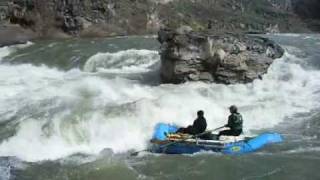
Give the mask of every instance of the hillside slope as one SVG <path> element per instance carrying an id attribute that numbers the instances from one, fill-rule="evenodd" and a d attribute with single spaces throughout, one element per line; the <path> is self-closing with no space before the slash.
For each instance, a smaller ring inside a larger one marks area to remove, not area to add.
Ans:
<path id="1" fill-rule="evenodd" d="M 308 32 L 311 30 L 318 30 L 319 15 L 317 11 L 319 4 L 316 0 L 311 1 L 293 0 L 182 0 L 49 0 L 45 1 L 41 0 L 0 0 L 0 19 L 3 23 L 18 24 L 25 28 L 33 30 L 38 37 L 54 37 L 76 36 L 87 37 L 149 34 L 153 34 L 157 32 L 161 26 L 168 26 L 174 28 L 184 25 L 188 25 L 195 29 L 207 29 L 216 33 L 223 32 Z"/>

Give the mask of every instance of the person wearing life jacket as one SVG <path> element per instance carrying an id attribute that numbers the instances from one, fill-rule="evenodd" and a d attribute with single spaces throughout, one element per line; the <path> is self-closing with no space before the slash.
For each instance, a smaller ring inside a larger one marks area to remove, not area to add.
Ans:
<path id="1" fill-rule="evenodd" d="M 196 135 L 205 132 L 207 125 L 206 119 L 204 117 L 204 112 L 201 110 L 200 109 L 197 113 L 197 119 L 194 120 L 193 125 L 191 125 L 186 128 L 179 128 L 177 132 L 175 133 L 183 133 L 187 134 Z"/>
<path id="2" fill-rule="evenodd" d="M 228 118 L 228 123 L 224 126 L 230 128 L 227 130 L 220 131 L 218 135 L 218 139 L 221 135 L 230 136 L 239 136 L 242 132 L 243 120 L 242 115 L 238 112 L 238 108 L 234 105 L 233 105 L 229 107 L 230 113 L 231 113 Z"/>

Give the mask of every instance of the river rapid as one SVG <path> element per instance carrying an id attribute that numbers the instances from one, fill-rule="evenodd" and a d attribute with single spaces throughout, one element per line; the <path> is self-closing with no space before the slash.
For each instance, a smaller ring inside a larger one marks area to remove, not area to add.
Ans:
<path id="1" fill-rule="evenodd" d="M 276 34 L 266 36 L 281 44 L 286 51 L 282 58 L 275 60 L 261 80 L 256 80 L 252 83 L 235 85 L 210 84 L 196 82 L 177 85 L 161 84 L 159 79 L 160 57 L 158 53 L 159 45 L 154 37 L 128 37 L 104 39 L 82 39 L 58 41 L 42 41 L 30 42 L 26 44 L 0 48 L 0 180 L 32 180 L 117 179 L 165 180 L 211 179 L 268 179 L 313 180 L 320 179 L 319 167 L 320 161 L 320 35 L 304 34 Z M 228 107 L 235 103 L 244 117 L 244 134 L 253 135 L 267 131 L 283 133 L 285 143 L 271 146 L 252 154 L 237 156 L 229 156 L 216 153 L 201 153 L 193 155 L 163 155 L 142 153 L 134 157 L 130 156 L 130 152 L 146 148 L 156 123 L 163 122 L 185 126 L 192 123 L 196 116 L 196 111 L 203 109 L 208 123 L 208 129 L 213 129 L 226 123 Z"/>

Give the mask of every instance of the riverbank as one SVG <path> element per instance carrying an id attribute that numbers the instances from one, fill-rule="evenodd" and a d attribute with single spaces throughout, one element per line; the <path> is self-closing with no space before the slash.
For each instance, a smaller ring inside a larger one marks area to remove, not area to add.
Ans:
<path id="1" fill-rule="evenodd" d="M 56 1 L 50 0 L 46 1 L 26 0 L 0 0 L 1 16 L 0 21 L 9 24 L 15 24 L 20 25 L 19 33 L 26 37 L 31 36 L 23 31 L 32 31 L 36 38 L 53 39 L 77 37 L 108 37 L 133 35 L 156 34 L 161 27 L 167 27 L 175 29 L 185 25 L 191 27 L 196 31 L 206 30 L 212 33 L 244 33 L 249 32 L 268 33 L 309 33 L 317 30 L 319 20 L 315 12 L 316 2 L 310 3 L 305 3 L 298 1 L 283 0 L 277 1 L 267 1 L 263 0 L 253 1 L 216 0 L 214 1 L 201 0 L 197 1 L 187 0 L 173 0 L 169 1 L 161 0 L 132 0 L 129 2 L 125 0 L 111 1 L 68 1 L 60 0 Z M 310 9 L 307 13 L 305 9 Z M 6 42 L 9 40 L 1 40 Z"/>
<path id="2" fill-rule="evenodd" d="M 26 42 L 37 38 L 36 34 L 33 31 L 26 29 L 23 28 L 18 25 L 7 24 L 5 25 L 0 25 L 0 47 L 13 45 L 15 44 L 19 44 L 26 43 Z"/>

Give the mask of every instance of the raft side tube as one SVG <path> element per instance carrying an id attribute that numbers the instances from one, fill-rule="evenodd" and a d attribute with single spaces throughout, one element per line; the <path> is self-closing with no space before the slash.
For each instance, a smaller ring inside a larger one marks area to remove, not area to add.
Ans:
<path id="1" fill-rule="evenodd" d="M 266 145 L 275 143 L 279 143 L 283 141 L 283 139 L 280 134 L 276 133 L 264 133 L 254 138 L 247 141 L 242 141 L 235 143 L 230 143 L 226 144 L 224 149 L 221 151 L 225 154 L 242 154 L 252 152 L 262 148 Z"/>
<path id="2" fill-rule="evenodd" d="M 178 127 L 173 125 L 162 123 L 158 123 L 155 128 L 154 131 L 153 138 L 151 139 L 158 140 L 162 141 L 167 139 L 166 134 L 173 133 L 175 133 L 178 129 Z"/>

